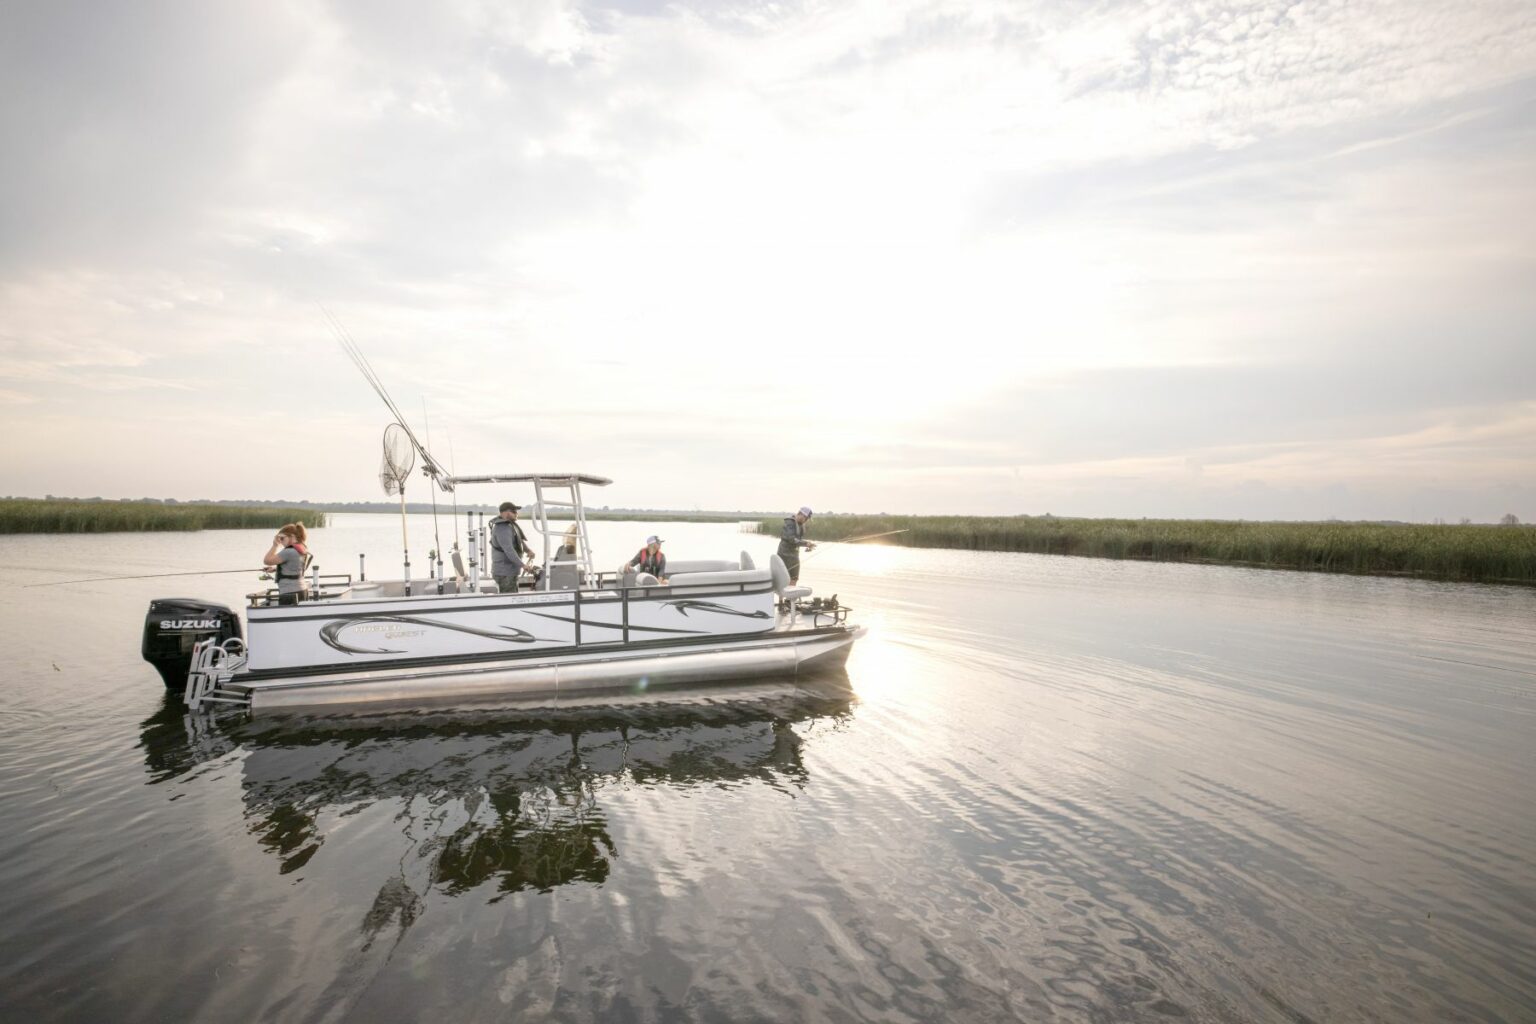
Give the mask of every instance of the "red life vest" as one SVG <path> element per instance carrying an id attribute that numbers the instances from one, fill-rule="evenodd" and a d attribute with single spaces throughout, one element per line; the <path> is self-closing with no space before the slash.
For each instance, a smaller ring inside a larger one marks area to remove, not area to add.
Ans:
<path id="1" fill-rule="evenodd" d="M 659 577 L 663 574 L 665 563 L 665 555 L 658 549 L 653 560 L 647 546 L 640 550 L 632 564 L 638 563 L 638 569 L 642 572 L 647 572 Z"/>

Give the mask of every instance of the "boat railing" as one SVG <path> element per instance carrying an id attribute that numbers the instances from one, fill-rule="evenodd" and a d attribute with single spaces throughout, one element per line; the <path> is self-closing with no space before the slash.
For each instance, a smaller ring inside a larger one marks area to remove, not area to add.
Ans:
<path id="1" fill-rule="evenodd" d="M 315 573 L 309 580 L 310 586 L 301 592 L 301 602 L 333 600 L 346 595 L 354 587 L 353 576 L 349 573 L 327 574 Z M 277 606 L 280 595 L 276 587 L 247 594 L 248 608 Z"/>

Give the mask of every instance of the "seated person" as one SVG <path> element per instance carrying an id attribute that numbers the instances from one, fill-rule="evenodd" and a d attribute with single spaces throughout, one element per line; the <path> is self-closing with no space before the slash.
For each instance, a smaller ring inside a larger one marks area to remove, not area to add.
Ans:
<path id="1" fill-rule="evenodd" d="M 620 567 L 619 573 L 621 577 L 630 572 L 650 573 L 662 584 L 666 583 L 665 573 L 666 559 L 659 547 L 663 542 L 657 535 L 647 537 L 645 546 L 631 560 Z"/>
<path id="2" fill-rule="evenodd" d="M 581 573 L 581 565 L 578 553 L 578 525 L 573 523 L 558 542 L 551 555 L 548 567 L 552 575 L 551 584 L 554 589 L 574 589 L 580 585 Z"/>
<path id="3" fill-rule="evenodd" d="M 571 560 L 575 558 L 577 553 L 577 537 L 578 525 L 573 523 L 566 531 L 556 548 L 555 557 L 564 560 Z"/>

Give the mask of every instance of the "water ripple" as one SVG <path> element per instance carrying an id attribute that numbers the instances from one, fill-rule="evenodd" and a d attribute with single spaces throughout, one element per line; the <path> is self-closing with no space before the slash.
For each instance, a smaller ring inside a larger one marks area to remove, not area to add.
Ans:
<path id="1" fill-rule="evenodd" d="M 135 659 L 145 589 L 99 593 L 101 629 L 79 636 L 77 597 L 4 598 L 15 680 L 0 694 L 0 953 L 6 1012 L 31 1021 L 416 1019 L 966 1021 L 1536 1020 L 1536 797 L 1532 793 L 1536 595 L 1524 592 L 1135 563 L 900 550 L 877 576 L 855 576 L 828 553 L 814 585 L 839 592 L 878 625 L 851 658 L 846 688 L 810 690 L 787 683 L 683 694 L 667 704 L 615 698 L 573 708 L 250 721 L 187 716 Z M 67 558 L 31 559 L 36 540 L 11 553 L 27 564 L 89 564 L 106 555 L 88 541 Z M 231 540 L 193 539 L 207 558 Z"/>

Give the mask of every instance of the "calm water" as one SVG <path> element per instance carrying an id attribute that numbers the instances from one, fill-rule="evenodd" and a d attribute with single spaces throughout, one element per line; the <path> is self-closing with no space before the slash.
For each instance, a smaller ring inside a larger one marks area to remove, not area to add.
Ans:
<path id="1" fill-rule="evenodd" d="M 874 631 L 854 651 L 844 685 L 734 687 L 668 704 L 617 699 L 589 707 L 365 719 L 189 719 L 137 654 L 148 599 L 193 594 L 237 603 L 255 574 L 18 590 L 21 584 L 102 574 L 228 568 L 256 561 L 271 532 L 0 538 L 0 629 L 8 664 L 0 699 L 0 1018 L 33 1021 L 512 1021 L 1536 1021 L 1536 591 L 1035 556 L 828 546 L 806 562 L 805 582 L 840 595 Z M 368 550 L 371 576 L 398 557 L 399 520 L 358 515 L 313 537 L 326 571 L 355 570 L 357 550 Z M 664 527 L 672 558 L 769 553 L 773 541 L 722 526 Z M 593 532 L 603 568 L 639 547 L 646 525 L 597 524 Z M 419 560 L 431 527 L 417 519 L 411 531 Z"/>

